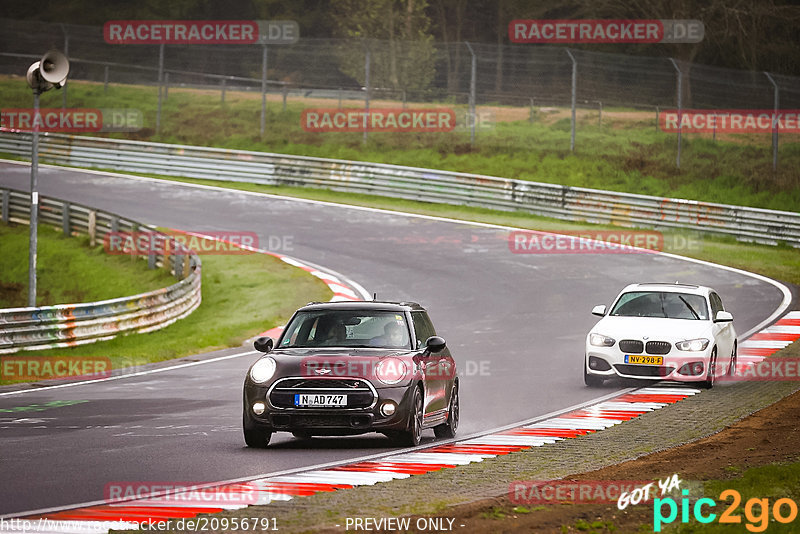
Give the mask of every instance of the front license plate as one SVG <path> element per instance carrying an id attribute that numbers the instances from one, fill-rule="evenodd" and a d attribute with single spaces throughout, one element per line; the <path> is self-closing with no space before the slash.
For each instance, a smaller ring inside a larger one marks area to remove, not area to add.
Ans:
<path id="1" fill-rule="evenodd" d="M 300 407 L 334 407 L 347 406 L 347 395 L 310 394 L 294 394 L 294 405 Z"/>
<path id="2" fill-rule="evenodd" d="M 625 363 L 632 364 L 657 365 L 663 365 L 663 356 L 633 355 L 625 355 L 624 359 Z"/>

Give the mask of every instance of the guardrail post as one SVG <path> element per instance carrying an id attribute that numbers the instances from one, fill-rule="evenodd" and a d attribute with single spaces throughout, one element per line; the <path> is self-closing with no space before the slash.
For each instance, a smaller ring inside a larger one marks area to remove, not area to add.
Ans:
<path id="1" fill-rule="evenodd" d="M 152 233 L 149 233 L 148 238 L 148 269 L 156 269 L 157 263 L 156 242 L 159 241 L 157 236 L 153 236 Z M 134 227 L 133 231 L 135 236 L 136 232 L 136 227 Z"/>
<path id="2" fill-rule="evenodd" d="M 176 279 L 180 280 L 182 276 L 184 259 L 184 255 L 180 253 L 176 253 L 174 256 L 174 275 Z"/>
<path id="3" fill-rule="evenodd" d="M 69 237 L 71 234 L 70 220 L 71 214 L 71 206 L 69 202 L 64 202 L 62 206 L 62 229 L 64 236 Z"/>
<path id="4" fill-rule="evenodd" d="M 192 261 L 190 256 L 187 256 L 183 262 L 182 276 L 181 277 L 182 280 L 188 277 L 190 273 L 190 270 Z"/>
<path id="5" fill-rule="evenodd" d="M 4 223 L 8 223 L 10 218 L 10 204 L 9 206 L 10 198 L 10 191 L 6 189 L 2 189 L 2 220 Z"/>
<path id="6" fill-rule="evenodd" d="M 571 131 L 570 148 L 571 152 L 574 152 L 575 144 L 576 117 L 576 104 L 577 82 L 577 62 L 573 54 L 569 49 L 564 49 L 569 56 L 572 62 L 571 112 Z"/>
<path id="7" fill-rule="evenodd" d="M 96 244 L 96 211 L 90 209 L 88 216 L 88 232 L 90 239 L 90 247 L 94 247 Z"/>
<path id="8" fill-rule="evenodd" d="M 119 231 L 119 219 L 116 215 L 111 218 L 111 231 L 115 233 Z"/>

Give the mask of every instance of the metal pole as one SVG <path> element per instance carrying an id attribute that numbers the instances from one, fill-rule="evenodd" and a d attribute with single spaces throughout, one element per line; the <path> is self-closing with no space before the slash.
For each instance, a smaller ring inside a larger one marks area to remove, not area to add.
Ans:
<path id="1" fill-rule="evenodd" d="M 476 104 L 476 84 L 477 62 L 475 53 L 469 42 L 464 41 L 471 55 L 471 76 L 470 83 L 469 106 L 470 138 L 470 142 L 471 146 L 474 145 L 475 139 L 475 124 L 476 112 L 475 108 Z"/>
<path id="2" fill-rule="evenodd" d="M 282 94 L 283 100 L 282 105 L 282 109 L 285 113 L 287 106 L 287 97 L 288 89 L 286 84 L 284 84 L 283 87 L 283 96 Z"/>
<path id="3" fill-rule="evenodd" d="M 654 108 L 656 109 L 655 119 L 655 129 L 657 133 L 659 130 L 659 116 L 660 108 L 658 105 Z"/>
<path id="4" fill-rule="evenodd" d="M 226 78 L 222 78 L 221 87 L 221 103 L 223 104 L 225 103 L 226 83 Z"/>
<path id="5" fill-rule="evenodd" d="M 262 97 L 260 125 L 260 134 L 262 138 L 265 134 L 266 110 L 266 99 L 267 77 L 267 63 L 268 57 L 267 46 L 263 44 L 262 53 L 262 69 L 261 92 Z"/>
<path id="6" fill-rule="evenodd" d="M 571 100 L 571 133 L 570 148 L 571 152 L 574 152 L 575 144 L 576 117 L 576 104 L 577 82 L 577 62 L 573 54 L 569 49 L 564 49 L 569 56 L 572 62 L 572 77 Z"/>
<path id="7" fill-rule="evenodd" d="M 598 126 L 601 127 L 602 125 L 602 114 L 603 110 L 602 101 L 598 101 L 599 107 L 599 111 Z"/>
<path id="8" fill-rule="evenodd" d="M 107 94 L 109 77 L 109 68 L 107 64 L 104 68 L 104 94 Z"/>
<path id="9" fill-rule="evenodd" d="M 363 138 L 362 143 L 366 144 L 368 136 L 368 121 L 370 101 L 370 66 L 371 60 L 369 47 L 367 46 L 365 56 L 365 104 L 364 125 Z"/>
<path id="10" fill-rule="evenodd" d="M 677 150 L 676 167 L 680 169 L 682 145 L 682 73 L 676 62 L 673 58 L 669 58 L 678 74 L 677 83 L 677 97 L 678 119 L 678 143 Z"/>
<path id="11" fill-rule="evenodd" d="M 530 98 L 530 103 L 529 122 L 532 124 L 534 121 L 534 115 L 535 111 L 534 104 L 534 98 Z"/>
<path id="12" fill-rule="evenodd" d="M 36 307 L 37 281 L 37 260 L 38 216 L 38 191 L 37 187 L 38 163 L 39 123 L 39 97 L 40 93 L 38 89 L 34 89 L 34 122 L 32 144 L 31 169 L 31 195 L 30 218 L 29 266 L 28 306 Z"/>
<path id="13" fill-rule="evenodd" d="M 777 173 L 778 159 L 778 119 L 779 97 L 779 89 L 777 84 L 771 75 L 766 71 L 763 72 L 773 86 L 774 90 L 773 98 L 774 100 L 774 114 L 772 119 L 773 133 L 772 137 L 773 153 L 773 169 L 774 173 Z"/>
<path id="14" fill-rule="evenodd" d="M 158 83 L 158 98 L 156 122 L 156 134 L 158 135 L 160 132 L 161 119 L 162 105 L 162 90 L 163 74 L 164 52 L 164 43 L 161 43 L 159 49 Z"/>
<path id="15" fill-rule="evenodd" d="M 169 80 L 169 73 L 168 71 L 164 73 L 164 101 L 168 100 Z"/>

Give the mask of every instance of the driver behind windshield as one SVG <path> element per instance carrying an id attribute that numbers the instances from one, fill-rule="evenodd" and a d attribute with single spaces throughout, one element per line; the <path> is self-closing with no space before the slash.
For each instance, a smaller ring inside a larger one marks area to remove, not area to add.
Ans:
<path id="1" fill-rule="evenodd" d="M 384 335 L 370 339 L 370 346 L 393 347 L 401 347 L 406 346 L 407 342 L 405 332 L 401 325 L 393 321 L 387 323 L 384 327 Z"/>

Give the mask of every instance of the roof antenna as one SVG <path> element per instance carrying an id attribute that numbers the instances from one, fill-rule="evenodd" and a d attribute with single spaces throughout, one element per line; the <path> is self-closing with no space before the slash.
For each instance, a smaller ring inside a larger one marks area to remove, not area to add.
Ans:
<path id="1" fill-rule="evenodd" d="M 373 301 L 376 301 L 377 299 L 377 294 L 375 291 L 373 294 Z"/>
<path id="2" fill-rule="evenodd" d="M 679 281 L 677 280 L 673 283 L 676 285 L 680 284 L 679 283 Z"/>

